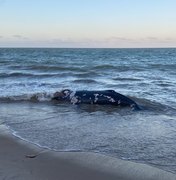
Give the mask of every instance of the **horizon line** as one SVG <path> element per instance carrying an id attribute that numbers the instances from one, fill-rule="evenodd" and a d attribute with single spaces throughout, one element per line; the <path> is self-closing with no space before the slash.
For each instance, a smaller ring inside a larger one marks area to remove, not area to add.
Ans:
<path id="1" fill-rule="evenodd" d="M 4 47 L 6 46 L 2 47 L 0 45 L 0 49 L 6 48 L 6 49 L 10 48 L 14 49 L 16 48 L 23 49 L 21 48 L 28 49 L 34 48 L 39 49 L 176 49 L 176 46 L 170 47 L 43 47 L 45 46 L 37 47 L 31 47 L 33 46 L 29 47 L 19 47 L 21 46 L 13 47 L 14 46 L 10 47 Z"/>

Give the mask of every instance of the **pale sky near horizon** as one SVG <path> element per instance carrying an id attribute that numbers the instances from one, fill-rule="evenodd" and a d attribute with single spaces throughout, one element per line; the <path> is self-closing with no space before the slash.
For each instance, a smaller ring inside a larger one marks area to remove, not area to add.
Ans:
<path id="1" fill-rule="evenodd" d="M 0 47 L 106 47 L 118 48 L 131 47 L 176 47 L 176 0 L 0 0 Z"/>

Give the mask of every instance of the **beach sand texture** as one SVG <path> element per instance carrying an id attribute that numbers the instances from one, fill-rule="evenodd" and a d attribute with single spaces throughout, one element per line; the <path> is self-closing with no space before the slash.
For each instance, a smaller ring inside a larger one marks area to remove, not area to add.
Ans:
<path id="1" fill-rule="evenodd" d="M 114 158 L 95 153 L 65 152 L 56 152 L 45 149 L 28 143 L 23 141 L 18 138 L 11 135 L 5 131 L 1 130 L 0 137 L 0 179 L 3 180 L 176 180 L 176 175 L 144 164 L 135 163 Z"/>

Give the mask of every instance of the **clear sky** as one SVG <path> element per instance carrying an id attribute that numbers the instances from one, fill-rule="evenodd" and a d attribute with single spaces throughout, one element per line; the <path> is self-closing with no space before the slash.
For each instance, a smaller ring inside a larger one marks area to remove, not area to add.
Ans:
<path id="1" fill-rule="evenodd" d="M 112 47 L 116 48 L 131 47 L 176 47 L 176 0 L 0 0 L 0 47 Z"/>

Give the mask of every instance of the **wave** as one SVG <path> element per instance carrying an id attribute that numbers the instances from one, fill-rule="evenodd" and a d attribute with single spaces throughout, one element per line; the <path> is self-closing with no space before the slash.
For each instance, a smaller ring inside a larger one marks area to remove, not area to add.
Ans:
<path id="1" fill-rule="evenodd" d="M 103 69 L 107 70 L 112 69 L 110 70 L 115 69 L 117 69 L 117 66 L 106 64 L 104 65 L 98 65 L 93 67 L 93 69 L 98 70 L 105 70 Z"/>
<path id="2" fill-rule="evenodd" d="M 11 77 L 30 77 L 34 75 L 29 73 L 13 72 L 15 73 L 0 73 L 0 77 L 2 78 Z"/>
<path id="3" fill-rule="evenodd" d="M 47 71 L 52 71 L 50 72 L 55 71 L 73 71 L 80 72 L 78 71 L 83 72 L 85 71 L 84 69 L 80 67 L 66 66 L 59 66 L 55 65 L 57 66 L 42 65 L 36 66 L 36 65 L 34 66 L 29 66 L 28 65 L 27 70 L 32 70 Z"/>
<path id="4" fill-rule="evenodd" d="M 89 83 L 87 84 L 94 83 L 99 83 L 97 81 L 90 79 L 78 79 L 71 82 L 76 83 Z"/>
<path id="5" fill-rule="evenodd" d="M 173 63 L 169 64 L 162 64 L 156 63 L 154 64 L 149 64 L 149 67 L 152 68 L 156 68 L 157 69 L 166 71 L 171 70 L 175 70 L 176 68 L 176 64 L 171 64 Z"/>
<path id="6" fill-rule="evenodd" d="M 42 93 L 26 94 L 12 96 L 0 97 L 0 102 L 17 102 L 22 101 L 37 102 L 46 102 L 51 101 L 54 93 L 48 93 L 44 92 Z"/>
<path id="7" fill-rule="evenodd" d="M 3 64 L 8 63 L 6 60 L 0 60 L 0 64 Z M 1 55 L 1 54 L 0 53 L 0 55 Z"/>
<path id="8" fill-rule="evenodd" d="M 139 98 L 135 97 L 127 96 L 128 97 L 135 101 L 139 106 L 142 110 L 141 112 L 146 111 L 157 113 L 162 113 L 176 115 L 176 109 L 171 107 L 172 106 L 165 105 L 155 101 L 147 100 L 149 99 Z M 9 103 L 14 102 L 22 102 L 20 101 L 29 102 L 51 102 L 54 95 L 54 92 L 47 93 L 45 92 L 40 92 L 42 93 L 24 94 L 16 96 L 12 96 L 0 97 L 0 102 L 5 102 Z"/>
<path id="9" fill-rule="evenodd" d="M 141 79 L 137 78 L 129 78 L 117 77 L 118 78 L 113 78 L 113 80 L 118 81 L 141 81 Z"/>
<path id="10" fill-rule="evenodd" d="M 133 67 L 128 65 L 128 66 L 123 65 L 125 66 L 117 65 L 110 65 L 106 64 L 108 65 L 104 64 L 106 65 L 98 65 L 93 67 L 94 70 L 98 70 L 99 71 L 103 70 L 105 71 L 109 70 L 113 71 L 112 70 L 120 72 L 133 71 L 133 72 L 138 71 L 136 72 L 142 71 L 146 70 L 145 69 L 139 66 L 134 67 L 133 65 Z"/>
<path id="11" fill-rule="evenodd" d="M 68 77 L 85 78 L 94 78 L 102 76 L 98 74 L 99 73 L 93 72 L 82 72 L 78 73 L 72 72 L 63 72 L 55 73 L 57 72 L 53 73 L 54 72 L 50 73 L 49 72 L 47 73 L 31 73 L 17 72 L 14 72 L 10 73 L 0 73 L 0 78 L 32 78 L 30 79 L 34 78 L 38 78 L 36 79 L 43 78 L 61 78 Z M 86 80 L 85 82 L 87 82 Z"/>
<path id="12" fill-rule="evenodd" d="M 90 77 L 94 77 L 101 76 L 101 75 L 93 71 L 89 71 L 91 72 L 77 73 L 73 74 L 73 76 L 78 77 L 85 78 Z"/>
<path id="13" fill-rule="evenodd" d="M 3 78 L 37 78 L 35 77 L 40 78 L 44 78 L 57 77 L 61 77 L 72 76 L 75 74 L 71 73 L 37 73 L 39 74 L 35 73 L 27 73 L 19 72 L 16 72 L 12 73 L 0 73 L 0 77 Z"/>

